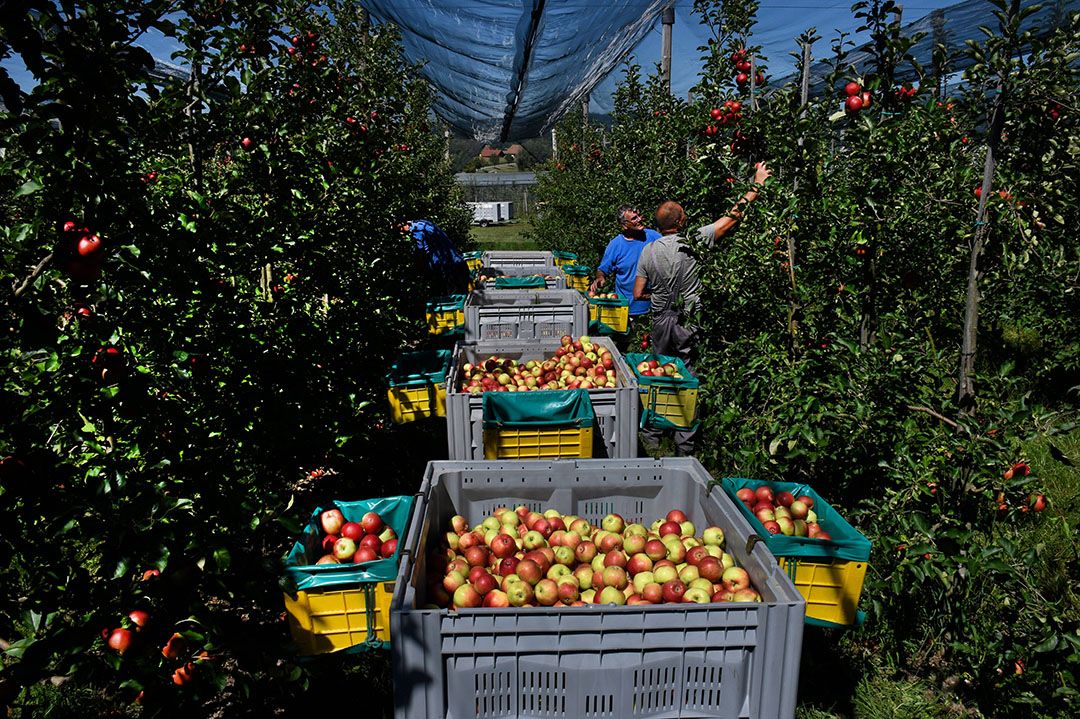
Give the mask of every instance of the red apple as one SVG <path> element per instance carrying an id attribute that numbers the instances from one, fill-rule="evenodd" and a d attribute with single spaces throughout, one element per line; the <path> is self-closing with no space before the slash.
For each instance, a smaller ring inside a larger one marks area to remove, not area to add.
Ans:
<path id="1" fill-rule="evenodd" d="M 662 597 L 665 602 L 681 602 L 686 590 L 686 585 L 678 579 L 673 579 L 663 584 L 662 589 Z"/>
<path id="2" fill-rule="evenodd" d="M 500 589 L 494 589 L 484 595 L 482 606 L 486 608 L 505 608 L 511 606 L 508 595 Z"/>
<path id="3" fill-rule="evenodd" d="M 109 635 L 107 641 L 108 646 L 122 655 L 126 653 L 130 647 L 134 636 L 130 630 L 122 628 L 116 628 Z"/>
<path id="4" fill-rule="evenodd" d="M 518 563 L 515 573 L 523 580 L 531 586 L 535 586 L 545 574 L 541 569 L 540 565 L 531 559 L 525 559 Z"/>
<path id="5" fill-rule="evenodd" d="M 368 549 L 377 554 L 380 552 L 382 543 L 376 535 L 368 534 L 363 536 L 358 544 L 359 547 Z"/>
<path id="6" fill-rule="evenodd" d="M 482 567 L 487 565 L 489 560 L 489 549 L 484 546 L 473 546 L 464 551 L 464 556 L 470 567 Z"/>
<path id="7" fill-rule="evenodd" d="M 453 594 L 453 603 L 456 608 L 475 608 L 481 606 L 482 602 L 482 597 L 470 584 L 463 584 L 456 589 Z"/>
<path id="8" fill-rule="evenodd" d="M 364 536 L 364 529 L 359 523 L 353 522 L 346 522 L 341 529 L 341 536 L 354 541 L 358 541 Z"/>
<path id="9" fill-rule="evenodd" d="M 129 613 L 128 618 L 137 628 L 142 629 L 149 623 L 150 617 L 148 612 L 141 610 L 134 610 Z"/>
<path id="10" fill-rule="evenodd" d="M 383 529 L 383 519 L 375 512 L 366 512 L 361 519 L 361 523 L 365 532 L 369 534 L 377 534 Z"/>
<path id="11" fill-rule="evenodd" d="M 338 559 L 332 554 L 326 554 L 318 559 L 315 563 L 316 565 L 331 564 L 336 564 L 340 563 Z"/>
<path id="12" fill-rule="evenodd" d="M 700 576 L 714 583 L 718 582 L 722 579 L 723 566 L 719 559 L 711 556 L 707 556 L 701 560 L 697 566 Z"/>
<path id="13" fill-rule="evenodd" d="M 360 563 L 377 560 L 380 557 L 373 550 L 367 547 L 358 548 L 352 558 L 353 563 L 359 564 Z"/>
<path id="14" fill-rule="evenodd" d="M 775 521 L 767 521 L 763 523 L 763 528 L 771 534 L 777 534 L 781 533 L 781 528 L 779 524 Z"/>
<path id="15" fill-rule="evenodd" d="M 666 521 L 660 525 L 658 533 L 661 537 L 671 534 L 678 536 L 681 536 L 681 528 L 679 524 L 673 521 Z"/>
<path id="16" fill-rule="evenodd" d="M 756 496 L 754 490 L 748 487 L 746 487 L 737 491 L 736 495 L 739 500 L 745 503 L 748 502 L 755 502 Z"/>
<path id="17" fill-rule="evenodd" d="M 513 556 L 502 559 L 498 566 L 498 571 L 501 576 L 505 577 L 511 574 L 516 574 L 516 569 L 521 560 Z"/>
<path id="18" fill-rule="evenodd" d="M 812 509 L 814 506 L 814 502 L 813 498 L 807 495 L 802 495 L 798 497 L 797 496 L 797 500 L 805 504 L 808 508 Z"/>
<path id="19" fill-rule="evenodd" d="M 470 581 L 476 591 L 482 596 L 498 588 L 498 580 L 490 574 L 485 571 L 480 574 L 475 580 Z"/>
<path id="20" fill-rule="evenodd" d="M 679 524 L 688 521 L 686 514 L 682 511 L 677 509 L 672 509 L 666 516 L 666 520 L 670 522 L 674 522 Z"/>
<path id="21" fill-rule="evenodd" d="M 776 504 L 786 507 L 790 507 L 795 500 L 795 499 L 791 492 L 785 491 L 776 492 Z"/>
<path id="22" fill-rule="evenodd" d="M 326 534 L 338 535 L 345 523 L 344 515 L 337 508 L 323 511 L 320 516 L 321 527 Z"/>
<path id="23" fill-rule="evenodd" d="M 687 563 L 692 566 L 698 566 L 704 558 L 711 556 L 705 546 L 699 546 L 694 546 L 687 550 L 686 557 Z"/>
<path id="24" fill-rule="evenodd" d="M 755 491 L 755 496 L 759 502 L 767 502 L 772 503 L 774 500 L 774 492 L 768 485 L 761 485 Z"/>
<path id="25" fill-rule="evenodd" d="M 380 550 L 380 556 L 383 558 L 391 558 L 397 550 L 398 543 L 398 539 L 392 539 L 382 543 Z"/>

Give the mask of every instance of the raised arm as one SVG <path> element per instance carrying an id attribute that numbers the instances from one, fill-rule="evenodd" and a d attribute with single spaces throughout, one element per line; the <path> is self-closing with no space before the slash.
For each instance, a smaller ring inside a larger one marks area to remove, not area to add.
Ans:
<path id="1" fill-rule="evenodd" d="M 713 224 L 714 230 L 712 242 L 722 237 L 728 232 L 742 219 L 744 206 L 756 199 L 758 195 L 758 189 L 772 174 L 763 161 L 755 165 L 754 186 L 743 195 L 725 216 L 721 217 Z"/>

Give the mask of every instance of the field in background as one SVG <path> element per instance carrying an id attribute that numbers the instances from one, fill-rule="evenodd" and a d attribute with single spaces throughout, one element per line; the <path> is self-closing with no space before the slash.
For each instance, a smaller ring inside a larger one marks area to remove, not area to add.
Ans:
<path id="1" fill-rule="evenodd" d="M 504 225 L 483 227 L 475 226 L 471 228 L 471 234 L 481 249 L 514 250 L 527 250 L 538 249 L 534 240 L 524 237 L 525 233 L 531 233 L 532 225 L 525 220 Z"/>

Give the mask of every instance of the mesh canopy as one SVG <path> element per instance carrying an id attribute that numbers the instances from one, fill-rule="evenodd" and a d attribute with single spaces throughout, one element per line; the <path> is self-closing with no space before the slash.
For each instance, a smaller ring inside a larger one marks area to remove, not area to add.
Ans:
<path id="1" fill-rule="evenodd" d="M 438 92 L 434 111 L 459 134 L 485 141 L 535 136 L 587 98 L 593 113 L 609 114 L 621 63 L 631 58 L 650 73 L 661 58 L 661 11 L 674 6 L 672 92 L 683 98 L 697 81 L 701 66 L 699 49 L 711 38 L 692 10 L 693 0 L 388 0 L 360 0 L 376 22 L 395 22 L 402 30 L 405 52 L 410 61 L 426 63 L 422 71 Z M 850 10 L 850 3 L 816 3 L 811 0 L 762 0 L 751 42 L 761 47 L 773 88 L 793 79 L 797 35 L 814 26 L 821 38 L 812 48 L 815 62 L 830 56 L 832 41 L 843 31 L 857 48 L 846 59 L 859 71 L 870 57 L 864 48 L 868 36 Z M 982 37 L 979 26 L 997 27 L 993 4 L 984 0 L 920 0 L 914 5 L 904 4 L 905 34 L 927 33 L 911 50 L 920 64 L 930 67 L 934 44 L 941 41 L 953 52 L 963 49 L 965 40 Z M 1054 18 L 1080 8 L 1080 0 L 1051 0 L 1024 22 L 1026 27 L 1052 28 Z M 823 93 L 828 68 L 822 61 L 812 64 L 812 92 Z M 900 68 L 898 80 L 912 79 L 914 72 L 907 66 Z M 949 65 L 952 73 L 965 68 L 962 59 Z M 1033 0 L 1023 0 L 1022 7 L 1038 4 Z"/>
<path id="2" fill-rule="evenodd" d="M 406 56 L 413 61 L 426 63 L 422 72 L 439 91 L 434 110 L 460 134 L 485 140 L 535 136 L 548 123 L 589 92 L 656 23 L 659 13 L 674 0 L 381 0 L 364 0 L 363 4 L 375 21 L 393 22 L 400 27 Z"/>

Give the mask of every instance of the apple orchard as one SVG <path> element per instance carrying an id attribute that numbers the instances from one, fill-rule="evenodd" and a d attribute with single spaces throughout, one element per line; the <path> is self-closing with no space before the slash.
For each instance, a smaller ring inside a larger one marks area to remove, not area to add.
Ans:
<path id="1" fill-rule="evenodd" d="M 3 283 L 0 406 L 0 578 L 0 703 L 11 716 L 288 716 L 348 710 L 389 717 L 393 688 L 387 653 L 298 658 L 282 617 L 282 559 L 317 505 L 415 492 L 427 461 L 445 457 L 445 435 L 386 419 L 386 373 L 396 355 L 425 335 L 424 302 L 437 292 L 418 276 L 412 239 L 394 229 L 403 217 L 436 221 L 462 249 L 470 246 L 469 213 L 454 182 L 430 89 L 403 57 L 396 29 L 369 24 L 356 2 L 106 1 L 15 6 L 0 19 L 5 55 L 19 58 L 38 83 L 21 91 L 0 71 Z M 871 34 L 870 61 L 856 73 L 848 41 L 809 31 L 791 41 L 831 67 L 823 92 L 803 98 L 797 83 L 778 87 L 754 38 L 756 4 L 695 1 L 694 17 L 712 32 L 690 102 L 669 93 L 660 77 L 626 66 L 609 129 L 569 116 L 557 126 L 558 154 L 541 172 L 531 238 L 539 248 L 571 251 L 595 268 L 622 203 L 648 210 L 676 198 L 700 226 L 723 215 L 750 186 L 753 163 L 764 159 L 775 172 L 736 229 L 698 260 L 704 291 L 694 369 L 701 381 L 698 457 L 713 475 L 811 484 L 873 542 L 861 605 L 866 622 L 847 631 L 806 627 L 798 717 L 871 716 L 910 684 L 925 716 L 1062 717 L 1080 714 L 1080 603 L 1075 535 L 1080 517 L 1076 386 L 1080 385 L 1080 266 L 1078 14 L 1060 11 L 1053 27 L 1021 30 L 1019 5 L 995 2 L 995 22 L 978 41 L 917 63 L 893 2 L 856 2 L 851 11 Z M 530 607 L 595 602 L 753 601 L 755 591 L 719 527 L 695 525 L 673 506 L 647 527 L 611 513 L 597 527 L 552 509 L 502 506 L 471 528 L 460 515 L 442 527 L 433 605 Z M 338 564 L 394 556 L 399 538 L 377 517 L 319 517 L 323 556 Z M 752 494 L 738 497 L 758 520 L 824 540 L 811 497 Z M 176 41 L 190 78 L 163 81 L 134 40 L 151 28 Z M 569 347 L 526 368 L 538 387 L 564 388 L 564 366 L 583 367 L 584 339 L 569 337 Z M 521 370 L 498 355 L 465 370 L 463 390 L 484 393 Z M 616 376 L 600 351 L 575 386 L 606 387 Z M 636 371 L 674 374 L 658 363 Z"/>

